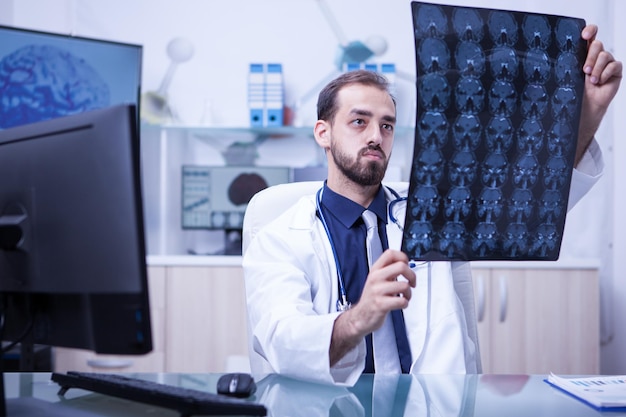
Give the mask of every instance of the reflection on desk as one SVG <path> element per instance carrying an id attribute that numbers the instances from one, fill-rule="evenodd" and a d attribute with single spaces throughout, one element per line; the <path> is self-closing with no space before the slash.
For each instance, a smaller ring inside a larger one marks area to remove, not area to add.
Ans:
<path id="1" fill-rule="evenodd" d="M 447 417 L 484 416 L 558 416 L 581 417 L 606 415 L 550 386 L 544 382 L 545 375 L 363 375 L 354 387 L 330 386 L 299 381 L 277 375 L 269 375 L 256 378 L 258 388 L 251 400 L 263 403 L 268 409 L 268 415 L 276 417 L 297 416 L 393 417 L 398 416 L 443 416 Z M 5 380 L 7 398 L 28 397 L 39 399 L 56 411 L 67 410 L 67 415 L 113 416 L 117 417 L 134 416 L 147 416 L 156 417 L 177 416 L 176 412 L 78 390 L 70 390 L 64 399 L 57 396 L 58 386 L 50 381 L 50 373 L 6 373 Z M 129 374 L 129 376 L 211 392 L 215 391 L 220 374 Z M 624 417 L 626 413 L 611 412 L 611 417 Z"/>

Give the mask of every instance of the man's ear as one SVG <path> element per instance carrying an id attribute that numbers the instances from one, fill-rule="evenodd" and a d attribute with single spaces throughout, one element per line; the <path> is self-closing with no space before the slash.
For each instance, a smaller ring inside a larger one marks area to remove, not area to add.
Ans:
<path id="1" fill-rule="evenodd" d="M 314 126 L 314 133 L 315 139 L 318 145 L 323 148 L 326 149 L 330 148 L 330 143 L 331 131 L 329 123 L 323 120 L 318 120 Z"/>

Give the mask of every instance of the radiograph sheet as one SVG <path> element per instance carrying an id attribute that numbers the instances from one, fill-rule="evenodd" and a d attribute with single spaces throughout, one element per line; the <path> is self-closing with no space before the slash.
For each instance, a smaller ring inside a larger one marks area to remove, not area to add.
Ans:
<path id="1" fill-rule="evenodd" d="M 567 17 L 491 9 L 450 6 L 412 2 L 417 73 L 417 107 L 414 151 L 404 231 L 403 251 L 416 260 L 558 260 L 565 220 L 578 131 L 584 82 L 582 68 L 586 55 L 586 43 L 580 36 L 585 20 Z"/>

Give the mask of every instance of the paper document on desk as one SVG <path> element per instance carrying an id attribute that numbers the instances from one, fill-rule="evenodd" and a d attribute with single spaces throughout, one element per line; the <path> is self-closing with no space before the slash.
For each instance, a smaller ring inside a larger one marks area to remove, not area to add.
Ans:
<path id="1" fill-rule="evenodd" d="M 626 411 L 626 375 L 598 376 L 579 378 L 566 378 L 555 375 L 552 372 L 545 381 L 549 384 L 558 388 L 584 402 L 598 409 L 609 409 L 624 408 Z"/>

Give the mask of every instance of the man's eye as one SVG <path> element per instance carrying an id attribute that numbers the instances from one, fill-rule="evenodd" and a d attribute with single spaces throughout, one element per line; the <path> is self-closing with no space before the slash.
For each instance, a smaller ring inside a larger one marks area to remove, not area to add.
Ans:
<path id="1" fill-rule="evenodd" d="M 357 125 L 361 125 L 365 124 L 365 121 L 362 119 L 356 119 L 352 122 Z"/>
<path id="2" fill-rule="evenodd" d="M 394 130 L 394 126 L 390 124 L 384 124 L 382 125 L 383 129 L 390 131 L 393 131 Z"/>

